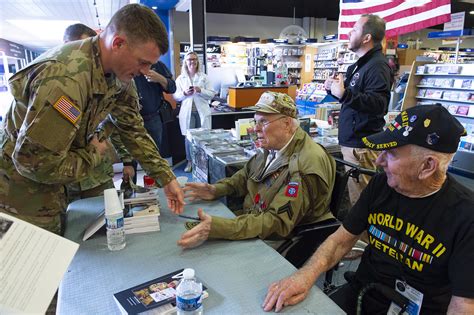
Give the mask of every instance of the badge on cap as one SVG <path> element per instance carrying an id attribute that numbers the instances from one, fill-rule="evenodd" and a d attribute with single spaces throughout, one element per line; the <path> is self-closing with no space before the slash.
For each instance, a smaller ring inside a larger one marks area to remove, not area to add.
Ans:
<path id="1" fill-rule="evenodd" d="M 425 119 L 424 122 L 424 127 L 427 128 L 428 128 L 431 122 L 431 120 L 429 119 Z"/>
<path id="2" fill-rule="evenodd" d="M 414 130 L 412 129 L 414 128 L 410 126 L 406 126 L 405 129 L 404 133 L 403 131 L 403 136 L 407 137 L 409 135 L 410 131 Z"/>
<path id="3" fill-rule="evenodd" d="M 409 121 L 413 123 L 414 122 L 417 120 L 417 115 L 412 115 L 409 120 Z"/>
<path id="4" fill-rule="evenodd" d="M 430 135 L 429 133 L 426 139 L 426 142 L 430 145 L 434 145 L 438 143 L 440 137 L 435 133 L 431 133 Z"/>
<path id="5" fill-rule="evenodd" d="M 290 197 L 297 197 L 299 185 L 299 183 L 295 182 L 290 182 L 287 187 L 285 194 L 285 196 Z"/>
<path id="6" fill-rule="evenodd" d="M 274 102 L 275 98 L 272 94 L 268 93 L 263 93 L 260 98 L 258 102 L 258 103 L 262 103 L 267 105 L 271 105 Z"/>
<path id="7" fill-rule="evenodd" d="M 394 121 L 393 124 L 393 125 L 396 129 L 400 130 L 402 127 L 398 122 Z"/>

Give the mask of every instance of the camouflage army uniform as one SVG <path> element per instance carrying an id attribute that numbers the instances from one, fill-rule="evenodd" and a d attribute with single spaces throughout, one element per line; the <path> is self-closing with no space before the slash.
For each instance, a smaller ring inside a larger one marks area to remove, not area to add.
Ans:
<path id="1" fill-rule="evenodd" d="M 0 210 L 16 216 L 46 229 L 59 233 L 61 226 L 60 218 L 66 207 L 64 185 L 85 179 L 91 171 L 102 163 L 102 157 L 89 142 L 99 123 L 105 119 L 116 127 L 122 141 L 132 155 L 136 157 L 145 170 L 157 181 L 158 185 L 163 186 L 175 178 L 166 161 L 161 158 L 153 141 L 144 128 L 143 121 L 138 110 L 138 97 L 133 84 L 123 84 L 113 75 L 105 76 L 101 65 L 98 36 L 82 41 L 74 42 L 52 49 L 36 59 L 31 65 L 14 75 L 10 80 L 11 90 L 15 99 L 6 117 L 4 135 L 1 141 L 0 162 Z"/>
<path id="2" fill-rule="evenodd" d="M 89 172 L 88 177 L 78 182 L 71 183 L 66 186 L 67 194 L 67 202 L 70 203 L 76 200 L 86 198 L 102 195 L 104 190 L 110 188 L 114 188 L 113 177 L 114 177 L 113 164 L 118 157 L 111 158 L 110 155 L 104 157 L 101 164 Z M 131 162 L 133 159 L 124 146 L 120 139 L 120 136 L 116 130 L 113 130 L 111 136 L 109 137 L 117 154 L 118 154 L 122 162 Z M 104 134 L 103 138 L 105 138 Z"/>
<path id="3" fill-rule="evenodd" d="M 244 168 L 230 178 L 222 180 L 215 184 L 216 190 L 216 198 L 229 195 L 234 196 L 245 196 L 243 210 L 236 212 L 237 217 L 232 219 L 213 217 L 209 238 L 220 238 L 234 240 L 258 237 L 262 239 L 279 239 L 288 237 L 296 225 L 307 224 L 322 221 L 333 217 L 329 209 L 330 200 L 335 178 L 335 163 L 323 147 L 313 141 L 302 129 L 298 128 L 293 138 L 281 155 L 265 170 L 265 164 L 269 151 L 260 152 L 250 159 Z"/>

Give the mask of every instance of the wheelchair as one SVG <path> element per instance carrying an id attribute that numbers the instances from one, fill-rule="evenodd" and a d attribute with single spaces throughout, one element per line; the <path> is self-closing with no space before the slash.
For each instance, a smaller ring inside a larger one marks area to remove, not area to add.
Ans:
<path id="1" fill-rule="evenodd" d="M 297 268 L 300 268 L 326 238 L 337 230 L 341 224 L 341 206 L 344 199 L 347 199 L 346 189 L 349 178 L 351 177 L 357 180 L 361 174 L 372 176 L 377 173 L 373 170 L 365 169 L 357 165 L 338 158 L 334 158 L 336 162 L 336 173 L 334 187 L 332 193 L 329 208 L 335 218 L 316 223 L 298 226 L 294 230 L 294 236 L 283 243 L 276 250 L 281 254 L 291 263 Z M 349 166 L 349 170 L 345 170 L 345 166 Z"/>

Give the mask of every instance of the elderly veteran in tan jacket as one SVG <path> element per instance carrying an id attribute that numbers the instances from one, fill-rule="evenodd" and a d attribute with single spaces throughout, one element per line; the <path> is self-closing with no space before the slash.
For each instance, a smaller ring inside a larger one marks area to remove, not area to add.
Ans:
<path id="1" fill-rule="evenodd" d="M 235 212 L 236 217 L 231 219 L 208 215 L 200 208 L 198 212 L 201 222 L 183 234 L 177 244 L 186 249 L 200 245 L 209 238 L 236 240 L 258 237 L 262 239 L 280 240 L 291 236 L 293 229 L 298 225 L 313 223 L 332 218 L 329 205 L 335 178 L 335 162 L 322 146 L 314 142 L 298 125 L 296 104 L 287 94 L 264 92 L 255 107 L 256 133 L 262 149 L 246 163 L 245 167 L 229 178 L 223 179 L 213 185 L 205 183 L 187 183 L 184 189 L 186 198 L 195 199 L 212 200 L 225 196 L 245 196 L 243 209 Z"/>

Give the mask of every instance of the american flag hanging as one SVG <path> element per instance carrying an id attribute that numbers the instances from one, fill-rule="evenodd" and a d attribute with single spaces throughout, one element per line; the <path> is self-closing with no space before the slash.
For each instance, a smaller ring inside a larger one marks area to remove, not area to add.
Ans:
<path id="1" fill-rule="evenodd" d="M 392 37 L 437 25 L 450 21 L 451 7 L 450 0 L 340 0 L 339 31 L 338 29 L 339 40 L 349 40 L 348 34 L 352 27 L 362 14 L 376 14 L 385 20 L 386 24 L 386 37 Z"/>

